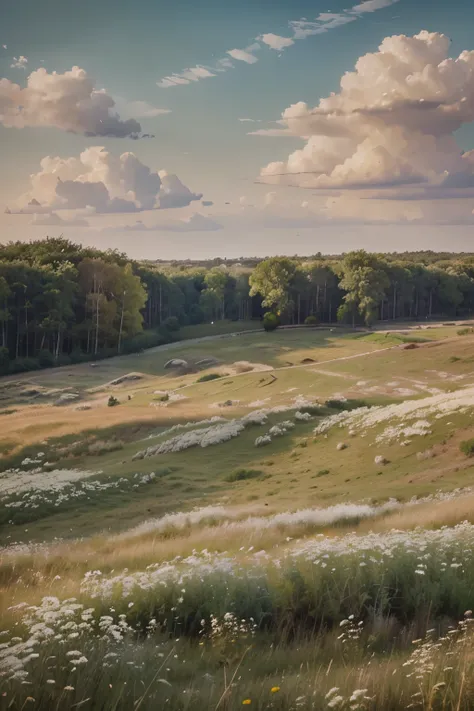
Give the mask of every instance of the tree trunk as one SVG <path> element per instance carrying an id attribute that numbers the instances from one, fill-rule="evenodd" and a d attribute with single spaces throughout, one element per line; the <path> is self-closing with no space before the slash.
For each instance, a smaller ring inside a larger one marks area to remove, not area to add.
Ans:
<path id="1" fill-rule="evenodd" d="M 430 319 L 432 315 L 433 294 L 433 290 L 431 289 L 430 289 L 429 308 L 429 315 Z"/>
<path id="2" fill-rule="evenodd" d="M 125 293 L 126 292 L 123 293 L 122 306 L 120 324 L 119 332 L 118 345 L 118 353 L 122 352 L 121 351 L 122 332 L 123 330 L 124 311 Z"/>
<path id="3" fill-rule="evenodd" d="M 298 293 L 297 308 L 297 320 L 298 326 L 301 322 L 301 297 L 300 293 Z"/>
<path id="4" fill-rule="evenodd" d="M 393 320 L 397 319 L 396 318 L 397 299 L 397 293 L 396 288 L 394 285 L 394 290 L 393 297 L 394 301 L 393 302 Z"/>

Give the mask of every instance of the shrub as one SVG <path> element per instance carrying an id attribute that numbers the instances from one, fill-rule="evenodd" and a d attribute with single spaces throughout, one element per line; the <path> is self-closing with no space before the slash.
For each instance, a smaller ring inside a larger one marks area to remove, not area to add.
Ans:
<path id="1" fill-rule="evenodd" d="M 198 383 L 212 381 L 218 379 L 222 377 L 222 375 L 217 373 L 210 373 L 202 376 L 198 378 L 196 382 Z"/>
<path id="2" fill-rule="evenodd" d="M 262 471 L 258 470 L 248 469 L 238 469 L 230 474 L 226 477 L 226 481 L 231 482 L 241 481 L 256 478 L 262 475 Z"/>
<path id="3" fill-rule="evenodd" d="M 474 333 L 474 329 L 472 328 L 462 328 L 457 331 L 457 335 L 460 336 L 462 336 Z"/>
<path id="4" fill-rule="evenodd" d="M 118 399 L 111 395 L 108 400 L 108 407 L 112 407 L 116 406 L 120 404 Z"/>
<path id="5" fill-rule="evenodd" d="M 166 319 L 162 324 L 164 328 L 171 332 L 175 332 L 179 331 L 180 327 L 180 325 L 179 321 L 176 317 L 172 316 Z"/>
<path id="6" fill-rule="evenodd" d="M 40 367 L 44 368 L 53 367 L 55 363 L 55 359 L 53 354 L 50 350 L 44 349 L 39 351 L 38 356 L 38 360 Z"/>
<path id="7" fill-rule="evenodd" d="M 274 313 L 270 312 L 265 312 L 263 319 L 263 326 L 266 332 L 270 332 L 276 330 L 280 324 L 278 317 Z"/>
<path id="8" fill-rule="evenodd" d="M 462 453 L 469 457 L 470 457 L 474 456 L 474 439 L 469 439 L 471 440 L 466 440 L 461 442 L 460 445 L 460 449 Z"/>
<path id="9" fill-rule="evenodd" d="M 349 399 L 345 400 L 337 399 L 330 399 L 325 402 L 326 407 L 338 410 L 351 410 L 369 406 L 365 401 L 357 399 Z"/>
<path id="10" fill-rule="evenodd" d="M 168 402 L 169 400 L 169 395 L 168 393 L 164 393 L 164 394 L 157 397 L 156 400 L 159 402 Z"/>
<path id="11" fill-rule="evenodd" d="M 9 351 L 8 348 L 4 347 L 0 347 L 0 373 L 7 373 L 9 369 L 10 359 Z"/>
<path id="12" fill-rule="evenodd" d="M 314 315 L 311 315 L 307 316 L 304 322 L 305 325 L 310 326 L 316 326 L 320 323 L 319 322 L 318 318 Z"/>
<path id="13" fill-rule="evenodd" d="M 40 365 L 37 358 L 18 358 L 11 362 L 9 369 L 10 373 L 21 373 L 39 369 Z"/>

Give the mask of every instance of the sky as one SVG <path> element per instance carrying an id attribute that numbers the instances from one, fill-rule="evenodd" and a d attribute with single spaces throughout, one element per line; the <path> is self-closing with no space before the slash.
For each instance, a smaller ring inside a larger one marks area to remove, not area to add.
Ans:
<path id="1" fill-rule="evenodd" d="M 474 251 L 474 4 L 469 0 L 264 0 L 172 0 L 111 1 L 23 0 L 3 8 L 0 29 L 0 241 L 37 239 L 61 234 L 83 244 L 120 249 L 135 258 L 171 259 L 337 253 L 360 248 L 376 251 L 433 250 Z"/>

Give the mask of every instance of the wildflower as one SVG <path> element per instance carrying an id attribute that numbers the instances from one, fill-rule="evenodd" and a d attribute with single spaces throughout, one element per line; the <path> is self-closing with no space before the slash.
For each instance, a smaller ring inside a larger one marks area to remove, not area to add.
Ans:
<path id="1" fill-rule="evenodd" d="M 64 691 L 74 691 L 74 687 L 69 685 L 64 687 Z"/>
<path id="2" fill-rule="evenodd" d="M 53 679 L 49 679 L 45 682 L 48 684 L 55 684 L 55 680 Z"/>
<path id="3" fill-rule="evenodd" d="M 280 691 L 280 687 L 279 686 L 275 686 L 271 688 L 271 693 L 276 693 Z"/>
<path id="4" fill-rule="evenodd" d="M 251 705 L 251 699 L 245 699 L 242 701 L 242 705 Z"/>

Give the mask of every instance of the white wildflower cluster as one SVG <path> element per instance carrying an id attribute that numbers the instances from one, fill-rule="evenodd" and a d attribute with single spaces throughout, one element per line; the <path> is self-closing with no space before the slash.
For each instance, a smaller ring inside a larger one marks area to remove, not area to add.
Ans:
<path id="1" fill-rule="evenodd" d="M 430 422 L 425 418 L 430 417 L 437 419 L 456 412 L 465 412 L 474 407 L 474 386 L 469 386 L 453 392 L 443 392 L 418 400 L 408 400 L 402 403 L 369 408 L 364 407 L 349 411 L 342 411 L 323 420 L 314 431 L 317 434 L 322 434 L 337 426 L 343 427 L 348 426 L 355 431 L 365 432 L 370 429 L 392 421 L 399 420 L 399 424 L 392 423 L 376 438 L 379 443 L 396 439 L 414 436 L 423 436 L 430 433 Z"/>
<path id="2" fill-rule="evenodd" d="M 307 412 L 296 411 L 295 416 L 295 420 L 299 421 L 300 422 L 306 422 L 312 419 L 311 413 Z"/>
<path id="3" fill-rule="evenodd" d="M 45 471 L 42 470 L 30 472 L 25 472 L 18 469 L 11 469 L 5 471 L 0 474 L 0 496 L 5 496 L 19 493 L 30 490 L 38 490 L 58 491 L 74 482 L 94 476 L 103 473 L 100 471 L 83 471 L 72 469 Z"/>
<path id="4" fill-rule="evenodd" d="M 94 496 L 108 490 L 115 489 L 125 493 L 153 482 L 157 475 L 153 472 L 149 474 L 135 474 L 130 478 L 121 477 L 117 479 L 110 479 L 106 481 L 94 480 L 87 480 L 72 485 L 64 481 L 52 486 L 48 489 L 32 489 L 25 492 L 20 496 L 16 495 L 0 498 L 1 504 L 7 508 L 18 509 L 37 509 L 44 505 L 58 507 L 69 501 L 85 497 L 89 499 Z"/>
<path id="5" fill-rule="evenodd" d="M 87 608 L 74 597 L 61 601 L 56 597 L 44 597 L 40 606 L 19 605 L 11 610 L 23 610 L 24 614 L 21 623 L 23 636 L 13 636 L 0 646 L 0 676 L 26 683 L 30 668 L 37 660 L 44 661 L 49 643 L 60 643 L 62 647 L 62 657 L 47 657 L 49 674 L 56 666 L 58 671 L 66 666 L 71 676 L 78 668 L 88 663 L 85 648 L 93 638 L 115 644 L 122 642 L 132 630 L 126 620 L 126 615 L 120 615 L 115 619 L 110 616 L 99 616 L 93 608 Z"/>
<path id="6" fill-rule="evenodd" d="M 264 446 L 270 444 L 273 438 L 280 437 L 284 435 L 295 427 L 294 423 L 288 420 L 277 424 L 271 427 L 268 432 L 264 435 L 256 438 L 255 442 L 255 446 L 258 447 Z"/>
<path id="7" fill-rule="evenodd" d="M 352 711 L 363 711 L 369 708 L 374 697 L 368 696 L 368 689 L 356 689 L 348 696 L 340 695 L 340 687 L 334 687 L 329 690 L 325 696 L 326 705 L 328 709 L 337 709 L 341 710 L 348 709 Z"/>
<path id="8" fill-rule="evenodd" d="M 239 420 L 231 420 L 225 422 L 185 432 L 170 439 L 138 452 L 134 455 L 133 460 L 141 459 L 163 454 L 182 451 L 197 446 L 206 447 L 220 444 L 238 436 L 245 430 L 245 424 Z"/>
<path id="9" fill-rule="evenodd" d="M 206 638 L 210 639 L 213 643 L 223 640 L 227 642 L 234 643 L 239 639 L 253 637 L 257 631 L 257 627 L 254 618 L 250 617 L 248 620 L 244 619 L 239 619 L 233 612 L 227 612 L 222 616 L 215 616 L 212 613 L 208 624 L 205 619 L 201 620 L 201 635 Z"/>
<path id="10" fill-rule="evenodd" d="M 220 529 L 227 531 L 233 530 L 237 531 L 262 530 L 275 527 L 279 528 L 304 525 L 316 527 L 332 525 L 343 521 L 369 519 L 402 510 L 408 507 L 430 503 L 453 501 L 472 494 L 472 488 L 468 487 L 448 492 L 438 492 L 427 497 L 413 498 L 404 504 L 392 498 L 380 505 L 372 505 L 368 503 L 343 503 L 324 508 L 309 508 L 269 515 L 247 516 L 241 509 L 222 506 L 211 506 L 195 509 L 189 512 L 170 513 L 160 518 L 148 520 L 129 530 L 116 536 L 113 540 L 121 540 L 151 532 L 161 532 L 173 529 L 180 530 L 186 528 L 200 526 L 212 523 L 214 532 Z M 218 521 L 220 526 L 215 526 Z"/>

